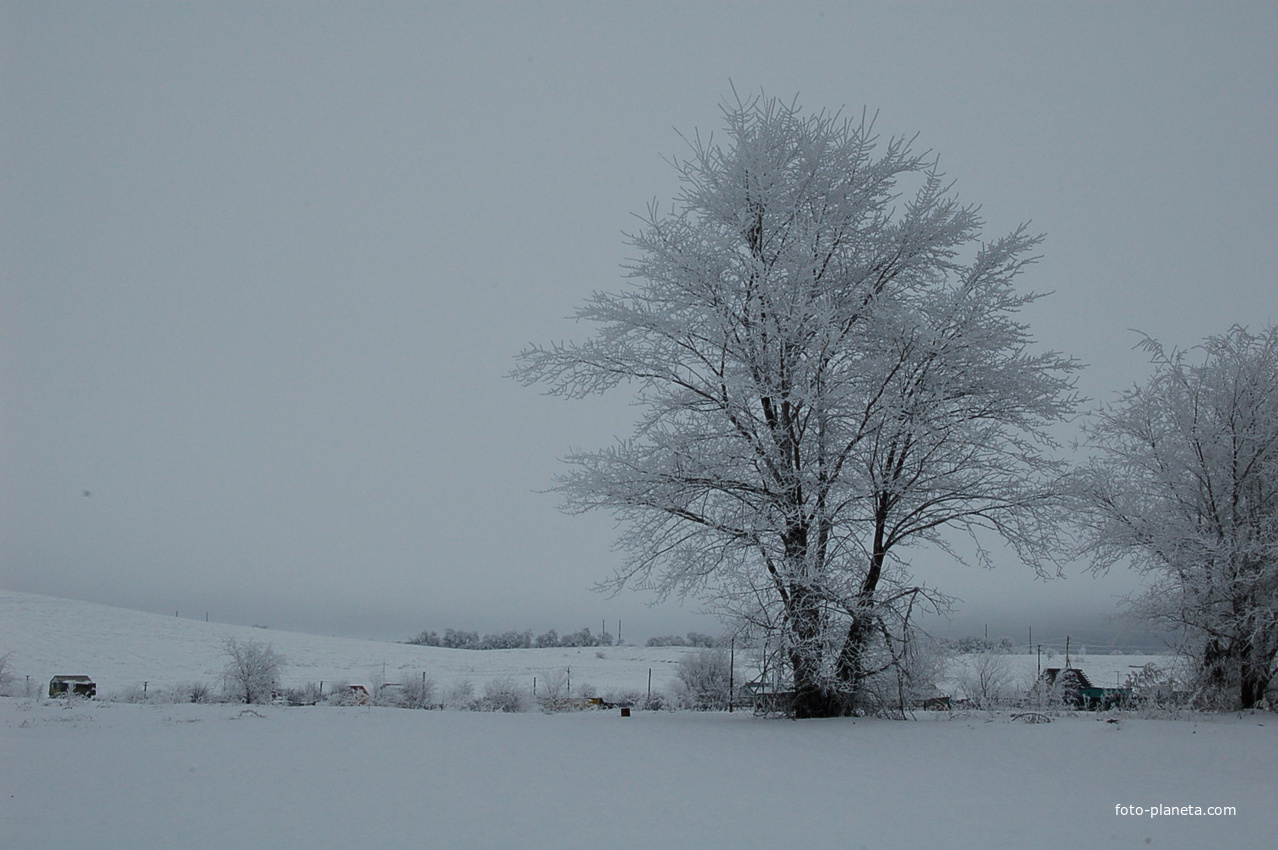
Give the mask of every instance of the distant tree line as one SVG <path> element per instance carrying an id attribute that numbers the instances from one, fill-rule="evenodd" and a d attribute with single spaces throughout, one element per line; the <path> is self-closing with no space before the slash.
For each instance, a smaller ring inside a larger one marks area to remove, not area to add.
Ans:
<path id="1" fill-rule="evenodd" d="M 956 654 L 973 654 L 993 652 L 1011 653 L 1015 647 L 1011 638 L 1005 637 L 995 640 L 978 636 L 966 636 L 959 638 L 942 639 L 940 643 L 942 647 Z"/>
<path id="2" fill-rule="evenodd" d="M 432 646 L 457 649 L 479 650 L 611 646 L 616 643 L 614 637 L 605 631 L 596 635 L 588 628 L 562 635 L 553 629 L 534 637 L 531 630 L 517 631 L 509 630 L 504 632 L 481 635 L 477 632 L 447 628 L 442 635 L 434 631 L 424 631 L 406 643 L 413 645 Z"/>
<path id="3" fill-rule="evenodd" d="M 718 637 L 691 631 L 684 636 L 676 635 L 669 635 L 652 637 L 647 640 L 646 646 L 651 647 L 682 646 L 704 648 L 715 648 L 728 647 L 730 638 L 722 636 Z"/>

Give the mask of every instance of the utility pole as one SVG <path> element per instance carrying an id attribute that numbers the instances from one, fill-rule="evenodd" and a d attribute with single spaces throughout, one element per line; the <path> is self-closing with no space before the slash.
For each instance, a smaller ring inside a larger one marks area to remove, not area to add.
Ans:
<path id="1" fill-rule="evenodd" d="M 730 640 L 730 658 L 729 681 L 728 708 L 728 713 L 733 713 L 734 678 L 735 662 L 735 636 Z"/>

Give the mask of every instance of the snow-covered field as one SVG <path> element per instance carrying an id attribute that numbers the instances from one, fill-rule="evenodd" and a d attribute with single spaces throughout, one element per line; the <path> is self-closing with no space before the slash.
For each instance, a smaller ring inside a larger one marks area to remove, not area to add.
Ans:
<path id="1" fill-rule="evenodd" d="M 391 709 L 77 702 L 70 705 L 16 696 L 0 700 L 0 847 L 199 848 L 311 847 L 566 848 L 740 848 L 773 847 L 889 848 L 1268 847 L 1278 831 L 1278 715 L 1252 714 L 1161 720 L 1076 716 L 1030 726 L 997 714 L 920 714 L 917 722 L 858 719 L 798 722 L 722 714 L 596 711 L 546 715 Z M 560 663 L 599 689 L 643 689 L 651 667 L 656 688 L 668 685 L 681 650 L 619 647 L 597 650 L 451 651 L 232 627 L 0 590 L 0 644 L 21 689 L 28 674 L 43 687 L 53 673 L 90 673 L 105 693 L 146 682 L 215 681 L 222 666 L 218 643 L 227 635 L 269 641 L 290 661 L 286 680 L 360 681 L 424 670 L 441 683 L 470 677 L 478 687 L 495 676 L 526 679 Z M 1099 683 L 1125 670 L 1140 659 L 1103 656 L 1079 664 Z M 1233 807 L 1234 814 L 1216 816 L 1147 811 L 1151 807 Z M 1116 806 L 1143 807 L 1143 814 L 1116 814 Z"/>

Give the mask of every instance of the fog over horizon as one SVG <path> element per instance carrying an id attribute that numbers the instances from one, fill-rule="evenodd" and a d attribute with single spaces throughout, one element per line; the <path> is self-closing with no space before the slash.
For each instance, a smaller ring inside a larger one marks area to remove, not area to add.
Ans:
<path id="1" fill-rule="evenodd" d="M 1081 359 L 1080 392 L 1100 403 L 1149 374 L 1140 333 L 1184 349 L 1237 323 L 1258 327 L 1277 322 L 1278 214 L 1278 6 L 1271 4 L 631 4 L 62 4 L 15 2 L 0 7 L 0 580 L 6 589 L 278 629 L 404 641 L 423 630 L 574 630 L 622 621 L 624 638 L 723 629 L 697 602 L 592 592 L 620 560 L 610 516 L 564 516 L 550 487 L 566 453 L 629 435 L 637 414 L 621 392 L 577 403 L 545 396 L 506 377 L 524 346 L 590 334 L 566 318 L 593 291 L 620 287 L 636 214 L 675 195 L 675 173 L 664 159 L 685 152 L 680 134 L 719 132 L 721 99 L 762 91 L 816 110 L 877 111 L 876 129 L 936 152 L 961 201 L 980 204 L 991 239 L 1026 221 L 1048 238 L 1022 287 L 1051 294 L 1023 315 L 1041 345 Z M 1078 639 L 1149 645 L 1145 631 L 1109 620 L 1140 580 L 1123 570 L 1095 578 L 1075 564 L 1051 583 L 1004 556 L 990 572 L 916 551 L 916 576 L 962 600 L 937 634 Z"/>

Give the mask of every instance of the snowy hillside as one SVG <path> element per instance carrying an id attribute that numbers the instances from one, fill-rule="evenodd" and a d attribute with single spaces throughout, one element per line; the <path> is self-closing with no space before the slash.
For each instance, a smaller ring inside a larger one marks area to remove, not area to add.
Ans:
<path id="1" fill-rule="evenodd" d="M 461 650 L 323 636 L 223 624 L 160 615 L 59 598 L 0 590 L 0 654 L 10 651 L 9 670 L 16 675 L 45 683 L 55 674 L 86 674 L 95 679 L 103 696 L 147 682 L 149 688 L 170 688 L 190 681 L 217 685 L 226 662 L 221 646 L 226 637 L 270 643 L 287 661 L 280 684 L 288 688 L 310 684 L 398 682 L 426 673 L 442 687 L 467 678 L 478 688 L 494 678 L 511 678 L 531 688 L 533 677 L 569 670 L 575 686 L 592 685 L 600 690 L 646 691 L 650 668 L 655 690 L 669 686 L 680 657 L 690 650 L 682 648 L 613 647 L 498 650 Z"/>

